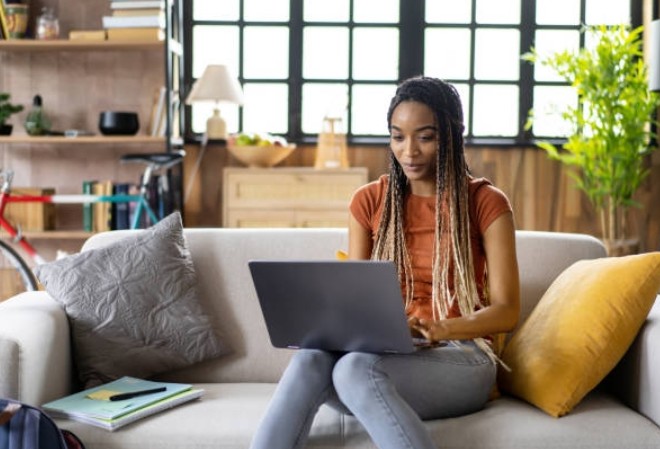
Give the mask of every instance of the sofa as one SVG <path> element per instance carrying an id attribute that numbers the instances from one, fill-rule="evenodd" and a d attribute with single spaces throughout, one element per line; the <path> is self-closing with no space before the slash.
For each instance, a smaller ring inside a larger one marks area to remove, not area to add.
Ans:
<path id="1" fill-rule="evenodd" d="M 347 249 L 347 234 L 345 229 L 191 229 L 183 229 L 198 279 L 203 306 L 231 349 L 227 355 L 155 376 L 159 380 L 192 383 L 205 391 L 202 398 L 146 418 L 113 432 L 68 420 L 58 420 L 59 425 L 76 433 L 89 449 L 246 448 L 293 350 L 272 348 L 260 311 L 246 263 L 252 259 L 334 259 L 337 249 Z M 488 402 L 483 410 L 461 417 L 427 422 L 439 448 L 468 449 L 503 448 L 660 449 L 660 300 L 656 302 L 637 337 L 618 366 L 566 416 L 555 418 L 529 403 L 506 393 Z M 0 303 L 0 397 L 7 397 L 38 405 L 73 392 L 75 362 L 71 348 L 69 322 L 63 308 L 44 291 L 23 293 Z M 605 257 L 605 251 L 601 241 L 586 235 L 517 230 L 516 240 L 521 279 L 522 323 L 557 276 L 576 260 Z M 323 405 L 314 422 L 308 448 L 376 448 L 354 417 L 341 414 Z M 82 251 L 103 247 L 135 231 L 115 231 L 94 235 L 84 245 Z"/>

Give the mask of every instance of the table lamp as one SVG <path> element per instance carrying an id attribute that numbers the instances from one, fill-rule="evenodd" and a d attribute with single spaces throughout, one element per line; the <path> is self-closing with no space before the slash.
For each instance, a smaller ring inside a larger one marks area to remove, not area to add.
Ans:
<path id="1" fill-rule="evenodd" d="M 198 102 L 215 102 L 212 116 L 207 120 L 206 135 L 207 139 L 227 139 L 227 134 L 225 121 L 220 114 L 219 105 L 221 102 L 243 105 L 243 95 L 241 87 L 236 78 L 232 76 L 226 66 L 222 65 L 208 65 L 205 69 L 202 75 L 194 84 L 189 94 L 186 99 L 186 104 L 190 104 Z"/>
<path id="2" fill-rule="evenodd" d="M 647 55 L 648 59 L 649 75 L 649 91 L 660 91 L 660 20 L 651 21 L 649 37 L 649 51 Z"/>

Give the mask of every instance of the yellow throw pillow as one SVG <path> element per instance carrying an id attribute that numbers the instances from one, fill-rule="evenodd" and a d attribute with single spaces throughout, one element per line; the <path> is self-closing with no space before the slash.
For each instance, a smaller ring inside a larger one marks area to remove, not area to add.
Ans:
<path id="1" fill-rule="evenodd" d="M 553 282 L 527 320 L 515 334 L 504 350 L 502 359 L 511 368 L 511 372 L 500 372 L 500 390 L 523 399 L 555 417 L 567 414 L 611 371 L 628 349 L 645 320 L 660 288 L 660 251 L 638 255 L 579 261 L 568 268 Z"/>

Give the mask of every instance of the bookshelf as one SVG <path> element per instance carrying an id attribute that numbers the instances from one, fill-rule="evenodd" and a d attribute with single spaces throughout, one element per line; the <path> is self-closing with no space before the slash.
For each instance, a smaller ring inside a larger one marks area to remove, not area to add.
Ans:
<path id="1" fill-rule="evenodd" d="M 73 41 L 66 39 L 62 39 L 43 41 L 31 39 L 23 39 L 21 40 L 0 40 L 0 51 L 7 52 L 37 52 L 60 51 L 113 51 L 136 50 L 158 50 L 163 49 L 165 45 L 165 41 L 124 42 L 102 41 L 97 42 L 93 41 Z"/>
<path id="2" fill-rule="evenodd" d="M 162 86 L 166 87 L 166 105 L 183 104 L 180 95 L 183 76 L 183 9 L 181 0 L 165 0 L 165 36 L 164 40 L 136 41 L 87 41 L 66 39 L 70 30 L 91 30 L 100 28 L 102 16 L 110 13 L 107 0 L 46 0 L 39 5 L 56 7 L 60 21 L 62 38 L 51 40 L 0 40 L 0 92 L 10 92 L 12 103 L 22 104 L 26 110 L 9 118 L 15 129 L 11 136 L 0 136 L 0 166 L 15 170 L 14 186 L 54 187 L 59 194 L 81 194 L 82 181 L 92 179 L 111 179 L 118 182 L 136 182 L 143 168 L 141 164 L 124 164 L 120 162 L 121 156 L 128 153 L 147 153 L 176 150 L 182 147 L 183 107 L 165 107 L 165 135 L 155 137 L 144 131 L 150 122 L 155 92 Z M 38 240 L 38 250 L 51 260 L 56 248 L 74 252 L 91 233 L 82 230 L 82 211 L 80 205 L 57 205 L 55 230 L 25 232 L 29 238 Z M 44 109 L 51 119 L 54 130 L 78 129 L 97 133 L 90 136 L 69 137 L 59 136 L 30 136 L 25 134 L 22 125 L 36 93 L 43 96 Z M 138 112 L 141 128 L 135 136 L 103 136 L 98 132 L 98 114 L 105 110 L 124 110 Z M 171 187 L 176 190 L 181 185 L 180 176 L 173 173 Z"/>

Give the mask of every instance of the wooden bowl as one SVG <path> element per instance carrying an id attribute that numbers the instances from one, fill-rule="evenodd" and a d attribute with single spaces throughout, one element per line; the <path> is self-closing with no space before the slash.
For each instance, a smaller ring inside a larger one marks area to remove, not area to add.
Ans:
<path id="1" fill-rule="evenodd" d="M 251 167 L 271 167 L 276 165 L 282 161 L 292 153 L 296 146 L 293 143 L 286 146 L 279 146 L 275 145 L 269 146 L 236 146 L 232 145 L 228 146 L 229 152 L 237 159 L 244 164 Z"/>

